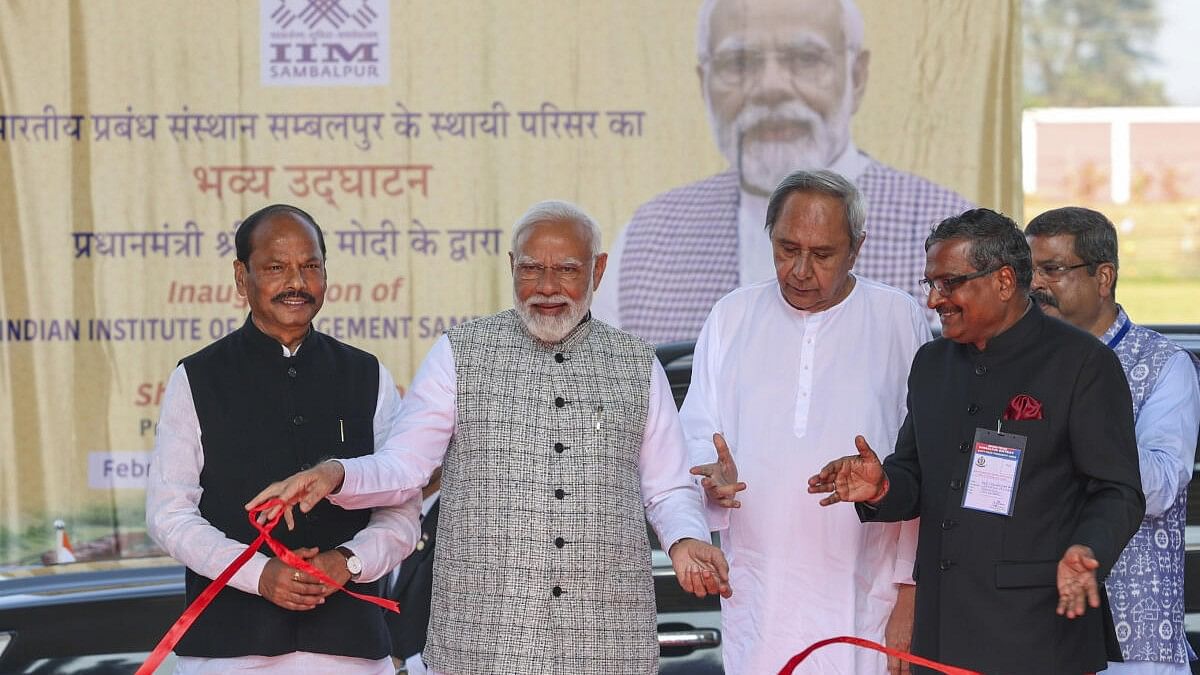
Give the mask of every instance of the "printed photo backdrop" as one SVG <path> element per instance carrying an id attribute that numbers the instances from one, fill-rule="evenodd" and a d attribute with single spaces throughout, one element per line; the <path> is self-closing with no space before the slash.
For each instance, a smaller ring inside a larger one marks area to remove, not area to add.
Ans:
<path id="1" fill-rule="evenodd" d="M 80 557 L 135 556 L 153 551 L 144 534 L 144 483 L 164 382 L 178 360 L 242 324 L 248 310 L 232 285 L 233 233 L 241 217 L 270 202 L 291 202 L 311 212 L 327 233 L 329 290 L 316 328 L 378 355 L 402 386 L 444 329 L 511 304 L 508 227 L 530 203 L 547 197 L 574 200 L 597 218 L 610 241 L 639 205 L 661 191 L 725 169 L 709 129 L 696 72 L 697 0 L 507 1 L 260 0 L 235 3 L 162 2 L 153 0 L 14 0 L 0 4 L 0 229 L 0 565 L 37 563 L 54 546 L 54 520 L 62 519 Z M 855 143 L 878 159 L 929 178 L 977 202 L 1019 216 L 1018 1 L 861 0 L 872 67 L 865 99 L 853 123 Z"/>

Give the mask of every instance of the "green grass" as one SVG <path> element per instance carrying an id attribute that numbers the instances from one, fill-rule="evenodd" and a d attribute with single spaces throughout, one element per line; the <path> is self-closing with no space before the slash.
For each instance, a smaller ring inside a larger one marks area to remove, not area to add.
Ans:
<path id="1" fill-rule="evenodd" d="M 1160 324 L 1169 323 L 1200 324 L 1200 278 L 1164 279 L 1128 277 L 1121 275 L 1117 289 L 1117 298 L 1135 322 L 1145 324 Z"/>

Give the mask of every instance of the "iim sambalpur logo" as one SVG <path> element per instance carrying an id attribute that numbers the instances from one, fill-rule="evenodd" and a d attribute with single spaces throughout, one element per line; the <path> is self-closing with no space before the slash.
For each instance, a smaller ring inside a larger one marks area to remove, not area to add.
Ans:
<path id="1" fill-rule="evenodd" d="M 265 86 L 375 86 L 389 84 L 390 58 L 389 3 L 385 0 L 260 0 L 261 80 Z"/>

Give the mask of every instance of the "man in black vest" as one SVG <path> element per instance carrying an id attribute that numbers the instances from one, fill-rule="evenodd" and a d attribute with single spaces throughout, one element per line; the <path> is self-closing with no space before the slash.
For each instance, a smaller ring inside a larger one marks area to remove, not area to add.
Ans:
<path id="1" fill-rule="evenodd" d="M 809 493 L 832 493 L 820 503 L 855 502 L 863 521 L 893 521 L 921 517 L 914 578 L 917 582 L 913 653 L 938 661 L 990 674 L 1063 675 L 1096 672 L 1120 656 L 1102 582 L 1142 520 L 1144 509 L 1130 394 L 1118 357 L 1090 334 L 1044 314 L 1029 298 L 1033 267 L 1028 242 L 1012 220 L 985 208 L 944 220 L 926 240 L 926 302 L 942 319 L 943 337 L 923 345 L 914 358 L 908 382 L 908 412 L 891 455 L 882 464 L 861 435 L 855 440 L 860 454 L 832 461 L 809 480 Z"/>
<path id="2" fill-rule="evenodd" d="M 326 286 L 325 247 L 321 230 L 308 214 L 290 205 L 271 205 L 247 217 L 236 232 L 235 281 L 252 312 L 242 327 L 182 361 L 170 378 L 163 400 L 147 492 L 148 533 L 186 567 L 186 595 L 190 603 L 257 535 L 242 506 L 264 482 L 287 476 L 330 457 L 348 458 L 370 454 L 390 433 L 401 404 L 392 378 L 375 357 L 313 330 L 312 321 L 322 304 Z M 258 672 L 393 673 L 388 632 L 379 608 L 342 594 L 278 560 L 264 547 L 237 573 L 176 646 L 179 673 L 227 672 L 250 668 Z M 417 540 L 418 499 L 393 508 L 348 510 L 327 503 L 299 518 L 294 529 L 278 528 L 273 534 L 286 546 L 350 590 L 378 595 L 377 580 L 397 565 Z"/>

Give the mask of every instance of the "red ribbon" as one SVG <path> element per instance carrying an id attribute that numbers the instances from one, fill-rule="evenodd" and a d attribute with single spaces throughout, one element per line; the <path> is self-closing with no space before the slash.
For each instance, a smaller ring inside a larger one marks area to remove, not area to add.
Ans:
<path id="1" fill-rule="evenodd" d="M 354 597 L 377 605 L 393 612 L 399 613 L 399 606 L 395 601 L 349 591 L 326 575 L 321 570 L 293 553 L 270 535 L 270 531 L 276 527 L 287 507 L 280 499 L 273 499 L 254 508 L 248 515 L 251 525 L 259 531 L 259 536 L 215 579 L 205 589 L 188 607 L 167 632 L 135 675 L 149 675 L 153 673 L 198 617 L 235 574 L 259 549 L 264 542 L 282 562 L 308 574 L 323 583 L 345 592 Z M 256 515 L 276 506 L 281 507 L 274 517 L 264 524 L 257 523 Z"/>
<path id="2" fill-rule="evenodd" d="M 855 637 L 841 636 L 819 641 L 811 645 L 802 652 L 792 657 L 780 671 L 778 675 L 791 675 L 796 667 L 808 657 L 812 652 L 831 644 L 843 643 L 875 650 L 913 664 L 929 668 L 947 675 L 983 675 L 978 672 L 943 664 L 899 650 L 883 646 L 875 642 Z"/>

